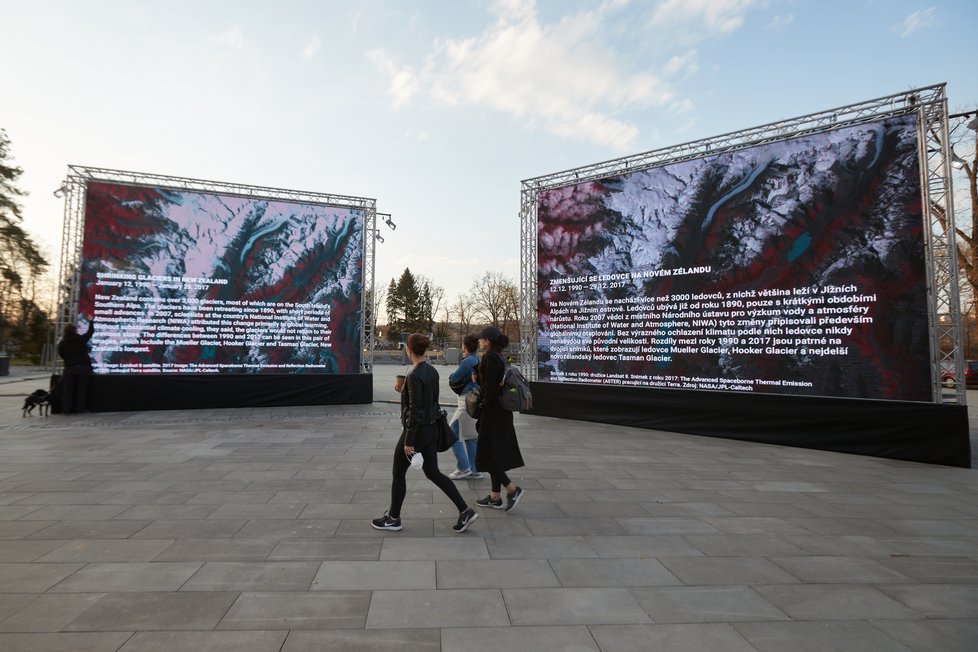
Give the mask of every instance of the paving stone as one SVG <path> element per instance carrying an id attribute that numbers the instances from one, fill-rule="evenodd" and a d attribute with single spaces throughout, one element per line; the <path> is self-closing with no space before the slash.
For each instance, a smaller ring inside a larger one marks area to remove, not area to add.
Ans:
<path id="1" fill-rule="evenodd" d="M 130 508 L 118 515 L 118 518 L 158 521 L 162 520 L 178 520 L 201 519 L 206 518 L 219 508 L 213 505 L 184 504 L 172 505 L 163 505 L 138 505 Z"/>
<path id="2" fill-rule="evenodd" d="M 441 633 L 440 629 L 429 629 L 367 630 L 342 630 L 308 631 L 298 630 L 290 632 L 281 652 L 402 652 L 406 650 L 421 652 L 442 652 Z M 467 631 L 465 628 L 456 631 Z M 500 628 L 493 628 L 498 632 Z"/>
<path id="3" fill-rule="evenodd" d="M 628 590 L 620 588 L 589 588 L 555 589 L 542 588 L 538 589 L 503 589 L 503 595 L 513 626 L 536 625 L 573 625 L 645 623 L 650 622 L 648 615 Z"/>
<path id="4" fill-rule="evenodd" d="M 195 575 L 181 587 L 181 591 L 292 591 L 309 589 L 320 564 L 313 562 L 225 562 L 213 561 L 205 563 Z"/>
<path id="5" fill-rule="evenodd" d="M 857 585 L 780 585 L 778 586 L 755 586 L 754 590 L 795 620 L 860 620 L 902 618 L 912 619 L 920 617 L 912 610 L 873 587 Z"/>
<path id="6" fill-rule="evenodd" d="M 436 573 L 434 561 L 323 561 L 310 588 L 315 591 L 362 590 L 436 589 Z"/>
<path id="7" fill-rule="evenodd" d="M 606 518 L 554 518 L 524 518 L 525 523 L 534 536 L 562 536 L 585 535 L 623 535 L 628 533 L 616 519 Z"/>
<path id="8" fill-rule="evenodd" d="M 5 594 L 0 592 L 0 623 L 12 614 L 23 608 L 32 601 L 38 597 L 36 594 L 30 593 L 18 594 L 14 593 Z"/>
<path id="9" fill-rule="evenodd" d="M 871 621 L 872 624 L 903 644 L 916 651 L 967 652 L 975 652 L 975 643 L 978 639 L 978 620 L 974 619 L 953 620 L 945 619 L 922 621 L 900 620 Z"/>
<path id="10" fill-rule="evenodd" d="M 485 542 L 488 549 L 489 557 L 493 559 L 542 559 L 565 558 L 596 558 L 597 554 L 588 544 L 584 537 L 577 536 L 559 537 L 494 537 L 486 537 Z"/>
<path id="11" fill-rule="evenodd" d="M 107 520 L 81 521 L 57 521 L 25 538 L 34 539 L 126 539 L 135 535 L 149 526 L 150 521 Z M 146 537 L 149 538 L 168 538 L 164 537 Z"/>
<path id="12" fill-rule="evenodd" d="M 366 623 L 366 629 L 448 627 L 509 626 L 510 622 L 502 596 L 498 590 L 480 589 L 464 590 L 431 590 L 373 591 Z M 424 616 L 419 616 L 418 605 L 424 605 Z"/>
<path id="13" fill-rule="evenodd" d="M 798 582 L 799 579 L 770 561 L 761 557 L 715 557 L 693 558 L 660 558 L 661 563 L 685 585 L 731 585 L 780 584 Z"/>
<path id="14" fill-rule="evenodd" d="M 137 538 L 154 539 L 208 539 L 229 538 L 235 535 L 248 523 L 242 520 L 219 520 L 185 519 L 183 520 L 157 520 L 148 525 L 133 536 Z"/>
<path id="15" fill-rule="evenodd" d="M 436 562 L 438 589 L 491 588 L 536 588 L 559 587 L 560 584 L 548 560 L 453 560 Z"/>
<path id="16" fill-rule="evenodd" d="M 698 557 L 703 556 L 703 551 L 690 543 L 692 536 L 685 537 L 677 535 L 651 535 L 649 536 L 586 536 L 585 540 L 589 547 L 601 558 L 633 558 L 637 559 L 663 557 L 679 557 L 683 556 Z"/>
<path id="17" fill-rule="evenodd" d="M 280 652 L 288 633 L 283 631 L 225 631 L 215 632 L 136 632 L 118 652 L 165 652 L 188 651 L 224 652 Z"/>
<path id="18" fill-rule="evenodd" d="M 162 562 L 140 563 L 90 563 L 50 590 L 56 592 L 77 592 L 81 593 L 102 592 L 154 591 L 175 591 L 185 584 L 189 578 L 201 568 L 201 562 Z"/>
<path id="19" fill-rule="evenodd" d="M 624 587 L 677 585 L 681 584 L 680 580 L 666 569 L 659 561 L 652 559 L 554 559 L 550 563 L 562 587 Z"/>
<path id="20" fill-rule="evenodd" d="M 250 520 L 235 533 L 235 538 L 254 539 L 263 539 L 273 542 L 295 539 L 319 539 L 333 537 L 342 521 L 331 519 L 294 519 L 288 520 L 270 519 Z M 228 522 L 233 523 L 238 521 L 228 521 L 214 520 L 215 523 Z"/>
<path id="21" fill-rule="evenodd" d="M 63 633 L 38 633 L 30 634 L 24 633 L 0 634 L 0 650 L 7 652 L 117 652 L 120 648 L 132 634 L 131 632 L 104 632 L 71 634 Z"/>
<path id="22" fill-rule="evenodd" d="M 228 504 L 220 506 L 207 517 L 213 519 L 243 519 L 258 520 L 267 519 L 272 520 L 297 518 L 306 505 L 277 503 L 260 505 L 244 504 Z"/>
<path id="23" fill-rule="evenodd" d="M 873 560 L 860 558 L 807 556 L 808 557 L 774 557 L 770 560 L 787 571 L 795 577 L 809 583 L 844 583 L 848 584 L 859 583 L 873 584 L 903 582 L 909 581 L 905 575 L 888 568 Z"/>
<path id="24" fill-rule="evenodd" d="M 496 652 L 500 650 L 559 650 L 563 652 L 599 652 L 600 649 L 586 627 L 580 626 L 524 626 L 504 629 L 496 627 L 481 627 L 447 628 L 442 630 L 441 652 Z"/>
<path id="25" fill-rule="evenodd" d="M 316 560 L 354 561 L 379 561 L 383 540 L 379 538 L 369 539 L 338 538 L 322 540 L 291 540 L 278 542 L 268 556 L 268 561 L 293 561 Z"/>
<path id="26" fill-rule="evenodd" d="M 880 559 L 880 564 L 897 572 L 902 576 L 924 584 L 936 584 L 959 583 L 978 585 L 978 559 L 951 557 L 910 557 Z"/>
<path id="27" fill-rule="evenodd" d="M 236 539 L 184 539 L 173 542 L 155 557 L 153 561 L 265 561 L 274 546 L 274 542 L 260 540 Z"/>
<path id="28" fill-rule="evenodd" d="M 721 532 L 717 528 L 705 521 L 697 518 L 623 518 L 618 520 L 625 530 L 624 534 L 637 535 L 663 535 L 674 534 L 678 535 L 716 533 Z"/>
<path id="29" fill-rule="evenodd" d="M 147 562 L 152 560 L 173 543 L 169 540 L 148 540 L 90 539 L 84 540 L 68 541 L 38 559 L 42 562 Z"/>
<path id="30" fill-rule="evenodd" d="M 89 631 L 94 632 L 168 630 L 213 630 L 239 595 L 232 592 L 159 592 L 155 593 L 110 593 L 101 598 L 87 610 L 64 627 L 64 631 Z"/>
<path id="31" fill-rule="evenodd" d="M 744 621 L 787 620 L 788 616 L 748 586 L 698 586 L 687 587 L 633 588 L 631 592 L 655 623 L 718 623 Z"/>
<path id="32" fill-rule="evenodd" d="M 909 607 L 922 616 L 930 618 L 978 618 L 978 586 L 955 584 L 900 584 L 895 585 L 880 585 L 875 587 L 881 592 Z"/>
<path id="33" fill-rule="evenodd" d="M 43 507 L 35 507 L 31 513 L 22 517 L 22 520 L 40 520 L 51 521 L 72 519 L 77 520 L 108 520 L 121 515 L 129 507 L 125 505 L 55 505 Z"/>
<path id="34" fill-rule="evenodd" d="M 38 563 L 0 563 L 0 591 L 7 593 L 41 593 L 49 589 L 82 568 L 83 564 L 73 563 Z"/>
<path id="35" fill-rule="evenodd" d="M 868 652 L 908 652 L 912 649 L 900 643 L 886 632 L 867 622 L 830 621 L 832 622 L 799 622 L 735 623 L 732 627 L 742 634 L 758 652 L 782 652 L 787 649 L 796 652 L 823 652 L 827 650 L 856 650 Z"/>
<path id="36" fill-rule="evenodd" d="M 0 521 L 0 540 L 14 540 L 26 538 L 31 535 L 44 530 L 57 523 L 56 522 L 46 521 Z M 52 537 L 43 537 L 44 538 L 72 538 L 70 537 Z"/>
<path id="37" fill-rule="evenodd" d="M 724 652 L 758 652 L 732 627 L 726 623 L 710 624 L 621 625 L 593 625 L 588 628 L 601 650 L 614 650 L 618 652 L 645 652 L 652 650 L 659 652 L 716 652 L 720 649 Z"/>
<path id="38" fill-rule="evenodd" d="M 54 550 L 66 544 L 66 541 L 56 540 L 48 541 L 26 540 L 0 540 L 0 562 L 29 562 L 37 560 Z"/>
<path id="39" fill-rule="evenodd" d="M 0 632 L 58 632 L 66 625 L 84 612 L 105 595 L 101 593 L 90 593 L 88 594 L 46 594 L 33 597 L 34 599 L 10 616 L 0 622 Z"/>
<path id="40" fill-rule="evenodd" d="M 404 560 L 430 560 L 463 559 L 467 560 L 482 559 L 487 559 L 489 555 L 485 540 L 480 537 L 457 536 L 452 538 L 386 538 L 383 543 L 380 559 L 385 561 Z"/>
<path id="41" fill-rule="evenodd" d="M 368 591 L 353 591 L 293 592 L 277 591 L 273 592 L 254 592 L 242 593 L 220 623 L 219 628 L 231 630 L 253 629 L 258 630 L 285 629 L 294 630 L 298 629 L 363 628 L 372 597 Z"/>

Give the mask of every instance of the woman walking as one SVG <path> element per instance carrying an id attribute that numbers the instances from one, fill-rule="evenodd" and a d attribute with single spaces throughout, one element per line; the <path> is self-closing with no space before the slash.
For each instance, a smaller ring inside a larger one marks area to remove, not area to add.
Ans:
<path id="1" fill-rule="evenodd" d="M 449 420 L 450 425 L 459 437 L 452 449 L 457 462 L 457 469 L 448 475 L 451 480 L 471 479 L 480 479 L 484 476 L 477 468 L 476 459 L 478 434 L 475 419 L 468 415 L 465 407 L 467 395 L 477 387 L 473 376 L 480 360 L 476 354 L 479 345 L 477 335 L 469 334 L 463 338 L 462 348 L 464 355 L 457 368 L 449 377 L 449 384 L 453 387 L 464 383 L 459 396 L 457 409 Z"/>
<path id="2" fill-rule="evenodd" d="M 525 493 L 523 489 L 512 482 L 506 474 L 508 470 L 524 466 L 513 423 L 513 413 L 503 408 L 499 401 L 502 391 L 501 385 L 506 367 L 502 352 L 509 343 L 509 338 L 496 327 L 487 327 L 480 333 L 479 344 L 481 350 L 485 351 L 477 371 L 477 378 L 483 392 L 482 409 L 478 423 L 477 468 L 490 473 L 491 481 L 491 493 L 475 502 L 479 506 L 510 511 L 516 507 Z M 504 486 L 507 492 L 505 505 L 501 496 L 501 490 Z"/>
<path id="3" fill-rule="evenodd" d="M 401 507 L 406 495 L 406 473 L 413 455 L 421 455 L 423 459 L 423 471 L 428 479 L 441 489 L 452 501 L 459 511 L 459 518 L 452 528 L 455 533 L 464 532 L 479 515 L 467 505 L 454 483 L 441 473 L 438 467 L 436 446 L 437 428 L 435 421 L 438 414 L 439 375 L 434 367 L 427 363 L 425 353 L 430 345 L 430 339 L 416 333 L 408 337 L 406 345 L 407 354 L 413 366 L 406 376 L 401 394 L 401 420 L 403 429 L 394 451 L 390 508 L 380 517 L 370 522 L 375 529 L 400 531 L 402 527 L 400 516 Z"/>

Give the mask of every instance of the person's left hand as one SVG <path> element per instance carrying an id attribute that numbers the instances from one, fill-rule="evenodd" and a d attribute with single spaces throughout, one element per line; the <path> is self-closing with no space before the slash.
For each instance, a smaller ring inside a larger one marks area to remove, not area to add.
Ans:
<path id="1" fill-rule="evenodd" d="M 414 454 L 415 450 L 413 446 L 405 445 L 404 444 L 404 449 L 405 455 L 409 458 Z"/>

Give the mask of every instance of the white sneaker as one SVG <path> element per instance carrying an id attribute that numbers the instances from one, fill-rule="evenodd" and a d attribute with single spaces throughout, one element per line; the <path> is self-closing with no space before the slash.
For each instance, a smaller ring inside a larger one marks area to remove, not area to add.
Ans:
<path id="1" fill-rule="evenodd" d="M 459 480 L 467 478 L 473 474 L 470 470 L 455 470 L 447 476 L 453 480 Z"/>
<path id="2" fill-rule="evenodd" d="M 485 475 L 481 472 L 477 472 L 477 471 L 471 473 L 468 479 L 483 479 Z"/>

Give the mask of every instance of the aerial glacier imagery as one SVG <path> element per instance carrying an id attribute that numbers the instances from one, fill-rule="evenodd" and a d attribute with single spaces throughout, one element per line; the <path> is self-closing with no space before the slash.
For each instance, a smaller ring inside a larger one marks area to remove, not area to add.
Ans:
<path id="1" fill-rule="evenodd" d="M 609 377 L 646 379 L 659 376 L 751 381 L 753 391 L 802 395 L 930 401 L 931 390 L 924 235 L 916 116 L 902 115 L 788 138 L 596 180 L 543 190 L 537 192 L 539 379 L 572 383 Z M 673 317 L 645 323 L 657 329 L 658 356 L 601 356 L 595 333 L 610 333 L 622 321 L 622 304 L 671 308 Z M 835 348 L 794 346 L 783 330 L 786 325 L 802 333 L 803 318 L 778 321 L 776 310 L 731 313 L 724 299 L 775 296 L 778 304 L 797 306 L 812 326 L 806 332 L 835 343 Z M 690 312 L 676 319 L 678 306 L 713 306 L 696 298 L 719 302 L 712 314 L 729 328 L 692 330 Z M 679 334 L 720 333 L 736 346 L 679 347 Z M 574 305 L 585 306 L 571 330 L 556 317 Z M 818 316 L 826 301 L 839 303 L 832 320 Z M 787 344 L 769 352 L 771 335 Z M 753 329 L 761 337 L 748 340 L 742 335 Z M 667 303 L 677 297 L 687 304 Z"/>
<path id="2" fill-rule="evenodd" d="M 360 363 L 360 315 L 363 286 L 363 216 L 359 209 L 245 196 L 91 181 L 86 188 L 79 307 L 80 315 L 96 314 L 98 322 L 93 342 L 96 373 L 357 373 Z"/>

